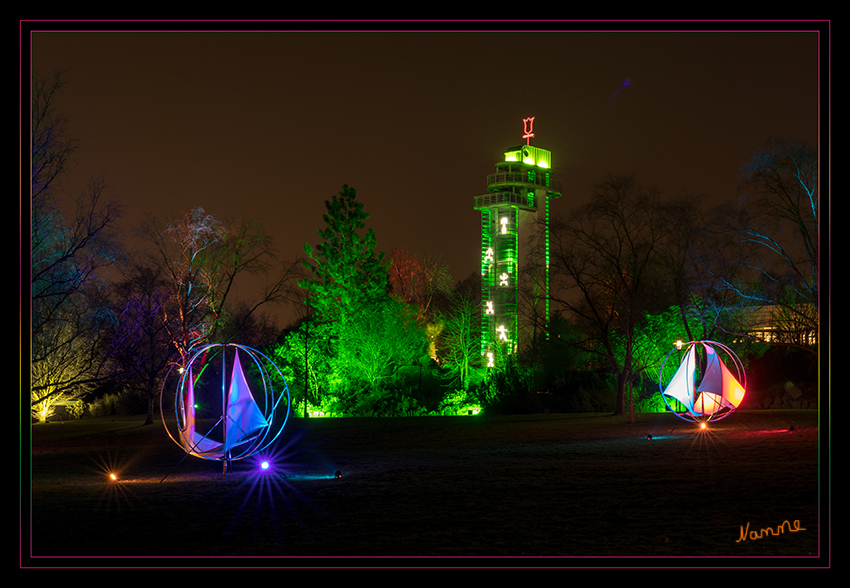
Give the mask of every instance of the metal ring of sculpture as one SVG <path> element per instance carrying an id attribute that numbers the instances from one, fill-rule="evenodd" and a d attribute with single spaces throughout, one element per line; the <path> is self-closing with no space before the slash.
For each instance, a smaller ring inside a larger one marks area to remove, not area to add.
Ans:
<path id="1" fill-rule="evenodd" d="M 225 462 L 225 470 L 230 462 L 249 457 L 269 447 L 281 433 L 288 419 L 291 401 L 286 381 L 276 364 L 262 353 L 247 346 L 229 343 L 201 345 L 185 354 L 178 363 L 184 367 L 179 379 L 175 401 L 176 433 L 169 429 L 163 412 L 162 393 L 160 397 L 160 410 L 169 436 L 189 454 L 204 459 Z M 247 365 L 255 383 L 261 382 L 262 392 L 252 392 L 240 359 L 240 352 L 253 361 Z M 283 389 L 276 393 L 270 367 L 274 369 Z M 221 372 L 215 374 L 214 361 L 219 353 L 221 357 Z M 231 368 L 227 367 L 228 352 L 233 349 Z M 220 406 L 214 406 L 220 391 Z M 195 370 L 195 364 L 200 359 L 200 370 Z M 200 403 L 198 396 L 204 397 Z"/>
<path id="2" fill-rule="evenodd" d="M 746 374 L 741 360 L 725 345 L 712 341 L 691 341 L 670 351 L 664 359 L 659 374 L 659 386 L 662 397 L 669 410 L 681 418 L 695 422 L 715 420 L 720 420 L 728 416 L 740 405 L 746 390 Z M 664 368 L 672 353 L 683 350 L 678 369 L 665 388 L 663 382 Z M 728 367 L 721 357 L 721 350 L 726 357 L 735 373 Z"/>

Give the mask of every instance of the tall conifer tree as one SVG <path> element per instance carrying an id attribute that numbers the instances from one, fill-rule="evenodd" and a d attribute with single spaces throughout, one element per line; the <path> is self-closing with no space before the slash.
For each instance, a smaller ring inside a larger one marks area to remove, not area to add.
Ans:
<path id="1" fill-rule="evenodd" d="M 363 210 L 363 203 L 356 200 L 356 190 L 344 185 L 339 195 L 325 202 L 327 213 L 322 215 L 327 227 L 317 230 L 323 241 L 314 247 L 305 243 L 304 248 L 310 259 L 304 262 L 305 266 L 312 271 L 313 277 L 301 281 L 299 285 L 310 293 L 309 304 L 316 309 L 321 321 L 344 321 L 354 315 L 364 305 L 377 303 L 387 298 L 388 276 L 384 262 L 384 254 L 375 252 L 376 237 L 373 229 L 364 230 L 366 221 L 370 215 Z"/>

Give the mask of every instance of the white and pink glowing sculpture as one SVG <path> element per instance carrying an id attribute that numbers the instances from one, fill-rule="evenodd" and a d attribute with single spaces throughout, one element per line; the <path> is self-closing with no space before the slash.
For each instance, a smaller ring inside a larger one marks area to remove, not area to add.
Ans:
<path id="1" fill-rule="evenodd" d="M 719 420 L 731 414 L 742 402 L 746 389 L 746 375 L 740 359 L 725 345 L 711 341 L 692 341 L 677 346 L 665 358 L 660 371 L 659 384 L 662 396 L 667 407 L 681 418 L 695 422 L 700 421 Z M 665 386 L 663 380 L 664 368 L 671 354 L 681 352 L 679 367 L 669 383 Z"/>
<path id="2" fill-rule="evenodd" d="M 256 350 L 246 346 L 235 344 L 210 344 L 194 348 L 181 359 L 182 368 L 175 397 L 174 411 L 176 423 L 171 431 L 164 413 L 163 421 L 170 437 L 190 455 L 204 459 L 224 462 L 224 472 L 229 471 L 232 462 L 252 456 L 269 447 L 281 433 L 289 417 L 290 397 L 286 381 L 274 362 Z M 245 357 L 253 390 L 242 364 L 241 355 Z M 280 389 L 275 391 L 275 380 Z"/>

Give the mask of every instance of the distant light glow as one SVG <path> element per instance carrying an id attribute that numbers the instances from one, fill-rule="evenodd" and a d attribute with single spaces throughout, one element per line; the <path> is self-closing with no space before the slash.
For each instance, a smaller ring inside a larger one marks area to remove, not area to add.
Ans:
<path id="1" fill-rule="evenodd" d="M 487 355 L 488 360 L 487 367 L 490 368 L 494 367 L 494 355 L 492 352 L 488 352 Z"/>
<path id="2" fill-rule="evenodd" d="M 625 78 L 615 92 L 610 96 L 609 101 L 614 100 L 620 93 L 631 85 L 631 81 L 629 78 Z"/>
<path id="3" fill-rule="evenodd" d="M 269 462 L 264 460 L 261 464 L 261 469 L 265 470 L 269 469 L 270 465 Z"/>

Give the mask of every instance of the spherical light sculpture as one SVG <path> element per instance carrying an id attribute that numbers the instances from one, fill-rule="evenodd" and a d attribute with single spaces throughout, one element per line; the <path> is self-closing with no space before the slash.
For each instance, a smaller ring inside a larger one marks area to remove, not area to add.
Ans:
<path id="1" fill-rule="evenodd" d="M 175 422 L 170 429 L 164 413 L 162 400 L 166 394 L 160 394 L 160 410 L 169 436 L 190 455 L 204 459 L 224 462 L 225 473 L 229 468 L 231 462 L 252 456 L 270 446 L 279 436 L 288 420 L 291 400 L 285 379 L 275 363 L 257 350 L 243 345 L 228 343 L 203 345 L 191 350 L 181 358 L 182 373 L 179 378 L 174 405 Z"/>
<path id="2" fill-rule="evenodd" d="M 746 389 L 746 375 L 741 361 L 727 346 L 713 341 L 691 341 L 675 348 L 665 356 L 660 372 L 659 386 L 662 397 L 669 410 L 683 419 L 703 423 L 712 420 L 719 420 L 730 415 L 742 402 Z M 665 368 L 671 355 L 677 352 L 681 352 L 678 369 L 665 386 L 664 380 Z"/>

